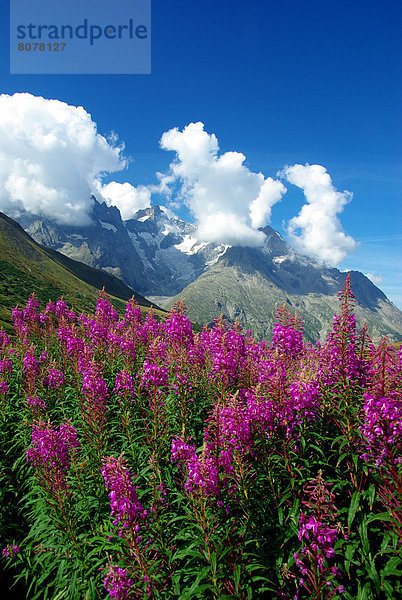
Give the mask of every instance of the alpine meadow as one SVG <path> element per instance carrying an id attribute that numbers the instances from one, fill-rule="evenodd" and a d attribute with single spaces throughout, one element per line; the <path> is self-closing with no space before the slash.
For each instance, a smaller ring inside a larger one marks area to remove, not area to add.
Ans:
<path id="1" fill-rule="evenodd" d="M 144 318 L 133 298 L 121 319 L 104 292 L 100 293 L 94 315 L 76 315 L 62 299 L 41 309 L 34 293 L 24 309 L 13 308 L 14 336 L 1 333 L 1 536 L 5 543 L 2 554 L 12 576 L 31 599 L 103 599 L 108 592 L 114 600 L 141 598 L 280 599 L 400 598 L 401 588 L 400 554 L 402 533 L 401 484 L 402 425 L 401 416 L 402 353 L 384 339 L 374 347 L 366 327 L 357 332 L 353 309 L 354 299 L 348 275 L 339 296 L 339 312 L 324 343 L 303 343 L 302 321 L 284 307 L 278 308 L 271 341 L 257 341 L 239 326 L 217 319 L 213 327 L 194 333 L 183 303 L 177 303 L 164 321 L 156 318 L 152 308 Z"/>

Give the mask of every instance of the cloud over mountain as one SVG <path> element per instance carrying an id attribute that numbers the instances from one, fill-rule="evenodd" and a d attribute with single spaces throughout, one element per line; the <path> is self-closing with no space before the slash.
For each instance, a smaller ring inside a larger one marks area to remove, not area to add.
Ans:
<path id="1" fill-rule="evenodd" d="M 338 192 L 332 183 L 331 177 L 324 167 L 320 165 L 307 165 L 297 164 L 285 167 L 279 174 L 284 177 L 287 181 L 303 190 L 307 203 L 303 205 L 298 215 L 289 220 L 287 231 L 291 242 L 298 251 L 309 256 L 323 261 L 327 264 L 333 266 L 339 264 L 348 254 L 356 249 L 357 245 L 354 239 L 344 232 L 337 214 L 343 211 L 345 205 L 351 201 L 352 195 L 349 191 Z"/>
<path id="2" fill-rule="evenodd" d="M 181 132 L 177 127 L 163 133 L 160 143 L 162 149 L 176 152 L 176 157 L 170 166 L 169 172 L 161 177 L 160 190 L 167 194 L 173 186 L 179 184 L 180 189 L 176 199 L 189 207 L 198 224 L 198 235 L 201 240 L 243 246 L 261 246 L 265 235 L 257 229 L 269 223 L 272 206 L 281 199 L 286 190 L 285 186 L 279 181 L 264 177 L 263 173 L 253 173 L 244 163 L 246 158 L 242 153 L 234 152 L 219 153 L 218 141 L 215 135 L 204 132 L 204 123 L 189 123 Z"/>
<path id="3" fill-rule="evenodd" d="M 101 179 L 104 174 L 120 171 L 126 167 L 126 161 L 123 155 L 123 147 L 116 144 L 116 139 L 107 140 L 97 132 L 97 128 L 89 113 L 82 107 L 76 107 L 57 100 L 49 100 L 26 93 L 0 96 L 0 209 L 13 216 L 24 210 L 53 219 L 57 222 L 79 225 L 88 225 L 92 203 L 91 194 L 104 191 L 109 204 L 115 203 L 127 209 L 128 198 L 132 196 L 136 205 L 149 202 L 141 190 L 137 191 L 129 184 L 118 184 L 101 187 Z"/>
<path id="4" fill-rule="evenodd" d="M 160 148 L 176 153 L 167 173 L 159 174 L 159 185 L 148 186 L 112 181 L 104 185 L 104 176 L 124 170 L 128 162 L 115 134 L 107 139 L 98 133 L 96 124 L 89 113 L 82 107 L 71 106 L 58 100 L 49 100 L 26 93 L 11 95 L 0 95 L 0 209 L 16 219 L 22 210 L 55 220 L 58 224 L 85 225 L 89 223 L 93 202 L 91 194 L 120 210 L 123 220 L 129 220 L 139 210 L 151 206 L 151 195 L 154 191 L 170 199 L 172 207 L 188 206 L 198 226 L 195 234 L 200 240 L 237 246 L 259 247 L 264 243 L 264 234 L 258 230 L 270 222 L 272 208 L 287 192 L 283 182 L 253 171 L 245 164 L 245 154 L 233 151 L 220 153 L 217 135 L 206 132 L 202 122 L 190 123 L 181 130 L 176 127 L 162 134 Z M 279 175 L 303 190 L 306 200 L 298 215 L 292 218 L 287 225 L 289 238 L 298 251 L 334 266 L 357 247 L 355 241 L 343 231 L 338 215 L 352 198 L 351 193 L 336 190 L 326 169 L 319 165 L 295 165 L 286 167 Z"/>
<path id="5" fill-rule="evenodd" d="M 113 181 L 105 185 L 99 185 L 99 194 L 108 206 L 115 206 L 119 209 L 123 220 L 127 220 L 133 217 L 138 210 L 148 208 L 151 204 L 151 192 L 149 188 L 145 186 L 139 186 L 135 187 L 127 182 L 123 183 L 123 184 Z"/>

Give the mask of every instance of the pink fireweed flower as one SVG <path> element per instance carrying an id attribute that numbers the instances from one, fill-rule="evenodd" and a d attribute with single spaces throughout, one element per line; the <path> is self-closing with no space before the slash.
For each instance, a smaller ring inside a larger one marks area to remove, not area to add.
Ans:
<path id="1" fill-rule="evenodd" d="M 10 360 L 0 360 L 0 375 L 7 375 L 11 373 L 12 369 L 12 364 Z"/>
<path id="2" fill-rule="evenodd" d="M 104 480 L 106 489 L 111 491 L 109 493 L 111 508 L 111 515 L 114 519 L 113 523 L 118 529 L 119 535 L 123 535 L 124 529 L 133 528 L 135 534 L 139 534 L 141 527 L 147 516 L 147 512 L 140 502 L 130 474 L 126 466 L 126 461 L 121 454 L 120 458 L 106 457 L 102 459 L 103 467 L 101 471 Z"/>
<path id="3" fill-rule="evenodd" d="M 375 397 L 385 397 L 393 400 L 402 399 L 402 349 L 397 350 L 390 344 L 388 339 L 385 336 L 376 349 L 372 354 L 372 359 L 370 367 L 370 378 L 367 386 L 370 393 Z"/>
<path id="4" fill-rule="evenodd" d="M 2 556 L 6 558 L 15 558 L 20 552 L 20 547 L 17 545 L 8 544 L 7 546 L 3 548 L 2 552 Z"/>
<path id="5" fill-rule="evenodd" d="M 338 536 L 338 532 L 336 527 L 331 527 L 319 520 L 316 516 L 312 515 L 308 516 L 302 512 L 299 521 L 299 532 L 298 534 L 299 540 L 308 542 L 308 546 L 315 551 L 320 550 L 328 559 L 334 555 L 334 544 Z M 309 548 L 304 548 L 302 551 L 302 556 L 304 551 L 305 556 L 309 556 Z"/>
<path id="6" fill-rule="evenodd" d="M 84 369 L 82 383 L 82 390 L 86 399 L 91 401 L 91 405 L 102 412 L 106 410 L 107 399 L 109 398 L 109 394 L 106 383 L 99 374 L 97 365 L 93 363 L 88 368 Z"/>
<path id="7" fill-rule="evenodd" d="M 58 300 L 56 303 L 55 309 L 55 313 L 58 318 L 67 318 L 68 307 L 66 303 L 62 300 Z"/>
<path id="8" fill-rule="evenodd" d="M 8 336 L 4 330 L 0 329 L 0 350 L 5 350 L 6 347 L 10 344 L 10 340 Z"/>
<path id="9" fill-rule="evenodd" d="M 246 357 L 245 337 L 234 327 L 225 331 L 217 326 L 213 329 L 209 350 L 212 361 L 211 369 L 211 373 L 214 379 L 218 379 L 227 385 L 231 385 L 235 383 L 243 371 Z"/>
<path id="10" fill-rule="evenodd" d="M 140 307 L 133 297 L 126 305 L 125 320 L 129 323 L 133 325 L 142 326 L 142 316 Z"/>
<path id="11" fill-rule="evenodd" d="M 143 373 L 141 379 L 141 386 L 148 390 L 152 390 L 156 387 L 161 387 L 166 385 L 168 380 L 168 376 L 166 367 L 161 366 L 157 364 L 152 363 L 145 359 L 143 367 Z"/>
<path id="12" fill-rule="evenodd" d="M 73 323 L 77 322 L 78 318 L 75 312 L 73 311 L 67 311 L 66 316 L 69 323 Z"/>
<path id="13" fill-rule="evenodd" d="M 77 431 L 72 426 L 65 422 L 59 425 L 58 431 L 50 422 L 46 423 L 40 421 L 32 427 L 32 444 L 26 453 L 28 462 L 37 467 L 45 467 L 49 466 L 59 469 L 64 472 L 68 471 L 71 465 L 71 453 L 76 451 L 80 446 L 77 435 Z"/>
<path id="14" fill-rule="evenodd" d="M 318 417 L 321 409 L 320 394 L 320 385 L 318 381 L 305 381 L 301 380 L 298 382 L 293 382 L 289 387 L 290 404 L 292 405 L 297 421 L 301 422 L 304 420 L 311 421 Z"/>
<path id="15" fill-rule="evenodd" d="M 205 496 L 219 497 L 222 490 L 229 487 L 229 478 L 233 476 L 233 449 L 230 447 L 221 449 L 217 454 L 214 442 L 204 442 L 203 452 L 198 456 L 194 445 L 188 444 L 179 438 L 173 438 L 171 448 L 172 455 L 171 460 L 175 461 L 184 466 L 187 472 L 187 479 L 185 485 L 185 490 L 189 493 L 195 492 L 200 493 L 201 487 Z"/>
<path id="16" fill-rule="evenodd" d="M 364 394 L 365 401 L 363 406 L 364 416 L 364 421 L 360 429 L 361 433 L 366 439 L 366 451 L 361 457 L 367 461 L 374 461 L 377 466 L 394 459 L 398 463 L 402 463 L 402 405 L 400 401 L 381 397 L 376 399 L 369 393 Z"/>
<path id="17" fill-rule="evenodd" d="M 32 349 L 29 349 L 23 359 L 23 373 L 26 377 L 30 377 L 35 379 L 39 372 L 39 366 Z"/>
<path id="18" fill-rule="evenodd" d="M 318 597 L 323 597 L 323 590 L 328 590 L 326 597 L 330 598 L 336 593 L 342 590 L 341 586 L 334 588 L 334 582 L 339 575 L 339 570 L 335 567 L 329 568 L 327 563 L 335 554 L 334 546 L 339 535 L 339 528 L 336 522 L 337 510 L 334 504 L 334 496 L 323 481 L 321 471 L 319 471 L 317 478 L 309 483 L 305 488 L 305 498 L 301 502 L 309 509 L 308 513 L 303 510 L 299 520 L 299 529 L 298 536 L 303 545 L 300 551 L 294 554 L 296 564 L 303 576 L 299 581 L 299 585 L 303 586 L 311 594 L 313 589 Z"/>
<path id="19" fill-rule="evenodd" d="M 27 335 L 29 330 L 28 326 L 24 323 L 23 316 L 23 311 L 17 307 L 12 308 L 12 318 L 14 329 L 17 335 L 20 339 L 24 339 Z"/>
<path id="20" fill-rule="evenodd" d="M 107 566 L 108 570 L 106 577 L 104 579 L 104 587 L 109 592 L 112 599 L 115 600 L 126 600 L 129 596 L 131 589 L 134 584 L 134 580 L 130 579 L 127 573 L 127 570 L 110 564 Z"/>
<path id="21" fill-rule="evenodd" d="M 114 322 L 118 321 L 118 313 L 113 307 L 110 302 L 107 294 L 103 291 L 101 291 L 98 296 L 95 317 L 98 322 L 100 322 L 109 328 Z"/>
<path id="22" fill-rule="evenodd" d="M 295 357 L 301 353 L 304 347 L 303 342 L 303 335 L 301 331 L 297 331 L 290 326 L 286 326 L 278 323 L 273 326 L 272 343 L 273 347 L 279 351 L 280 353 L 291 357 Z"/>
<path id="23" fill-rule="evenodd" d="M 50 388 L 57 389 L 63 387 L 65 380 L 63 372 L 58 369 L 52 368 L 51 367 L 48 371 L 48 382 Z"/>
<path id="24" fill-rule="evenodd" d="M 39 356 L 39 363 L 44 364 L 48 363 L 49 361 L 49 356 L 47 352 L 43 350 Z"/>
<path id="25" fill-rule="evenodd" d="M 32 441 L 31 446 L 26 452 L 26 460 L 32 465 L 42 474 L 42 478 L 46 479 L 52 489 L 55 489 L 58 485 L 63 488 L 66 488 L 65 476 L 71 467 L 71 462 L 72 454 L 78 451 L 80 444 L 78 439 L 77 432 L 69 423 L 65 422 L 61 423 L 58 429 L 49 422 L 38 421 L 32 428 Z"/>
<path id="26" fill-rule="evenodd" d="M 54 303 L 51 301 L 49 301 L 46 306 L 44 311 L 47 316 L 48 316 L 55 313 L 56 308 Z"/>
<path id="27" fill-rule="evenodd" d="M 35 324 L 39 322 L 39 303 L 38 299 L 35 294 L 32 294 L 29 299 L 27 304 L 23 312 L 23 319 L 25 323 L 31 324 Z"/>
<path id="28" fill-rule="evenodd" d="M 119 347 L 121 352 L 126 358 L 128 357 L 132 361 L 134 361 L 136 356 L 135 344 L 134 341 L 127 339 L 120 339 L 119 342 Z"/>
<path id="29" fill-rule="evenodd" d="M 120 396 L 128 396 L 132 397 L 134 395 L 133 382 L 132 377 L 127 370 L 123 369 L 118 374 L 116 377 L 115 382 L 114 392 Z"/>
<path id="30" fill-rule="evenodd" d="M 28 407 L 39 410 L 46 411 L 46 405 L 44 401 L 39 396 L 35 395 L 36 396 L 28 396 L 27 399 L 27 403 Z"/>
<path id="31" fill-rule="evenodd" d="M 9 387 L 6 381 L 4 380 L 0 380 L 0 394 L 4 395 L 2 396 L 7 396 L 9 393 Z"/>
<path id="32" fill-rule="evenodd" d="M 143 342 L 150 341 L 162 336 L 163 332 L 163 324 L 158 322 L 151 308 L 146 316 L 143 324 L 141 330 L 141 338 Z"/>
<path id="33" fill-rule="evenodd" d="M 247 406 L 238 401 L 236 397 L 228 399 L 227 404 L 218 404 L 215 409 L 215 419 L 219 422 L 220 434 L 226 443 L 235 449 L 245 451 L 251 448 L 251 440 L 250 417 L 247 410 Z"/>
<path id="34" fill-rule="evenodd" d="M 171 312 L 167 316 L 164 324 L 165 334 L 171 345 L 182 346 L 186 347 L 192 344 L 194 338 L 191 323 L 186 314 L 186 309 L 183 302 L 177 302 Z"/>

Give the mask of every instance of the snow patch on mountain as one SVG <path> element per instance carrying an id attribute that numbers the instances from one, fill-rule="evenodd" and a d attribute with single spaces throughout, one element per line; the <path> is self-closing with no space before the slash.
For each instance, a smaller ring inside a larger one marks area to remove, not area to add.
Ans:
<path id="1" fill-rule="evenodd" d="M 205 248 L 209 244 L 206 242 L 201 242 L 196 238 L 190 235 L 185 235 L 181 243 L 174 245 L 178 250 L 188 255 L 194 254 L 200 251 Z"/>

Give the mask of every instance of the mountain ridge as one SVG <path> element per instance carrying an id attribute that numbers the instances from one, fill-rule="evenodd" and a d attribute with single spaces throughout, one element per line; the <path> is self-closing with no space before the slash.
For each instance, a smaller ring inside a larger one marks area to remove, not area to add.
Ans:
<path id="1" fill-rule="evenodd" d="M 201 323 L 209 323 L 222 314 L 230 321 L 237 320 L 259 337 L 270 335 L 273 315 L 278 304 L 286 302 L 300 312 L 306 321 L 307 337 L 313 341 L 315 335 L 322 340 L 337 309 L 337 294 L 344 282 L 346 274 L 299 254 L 269 225 L 260 229 L 265 235 L 264 245 L 260 248 L 230 246 L 197 240 L 197 226 L 184 221 L 164 207 L 154 206 L 138 211 L 132 220 L 123 221 L 117 208 L 93 200 L 92 226 L 84 228 L 62 226 L 29 214 L 21 215 L 20 223 L 38 241 L 70 256 L 114 274 L 143 295 L 169 309 L 175 301 L 185 297 L 190 318 Z M 367 277 L 356 271 L 351 271 L 352 287 L 357 300 L 357 319 L 362 327 L 365 321 L 372 325 L 375 339 L 387 334 L 394 341 L 402 340 L 402 314 Z"/>

